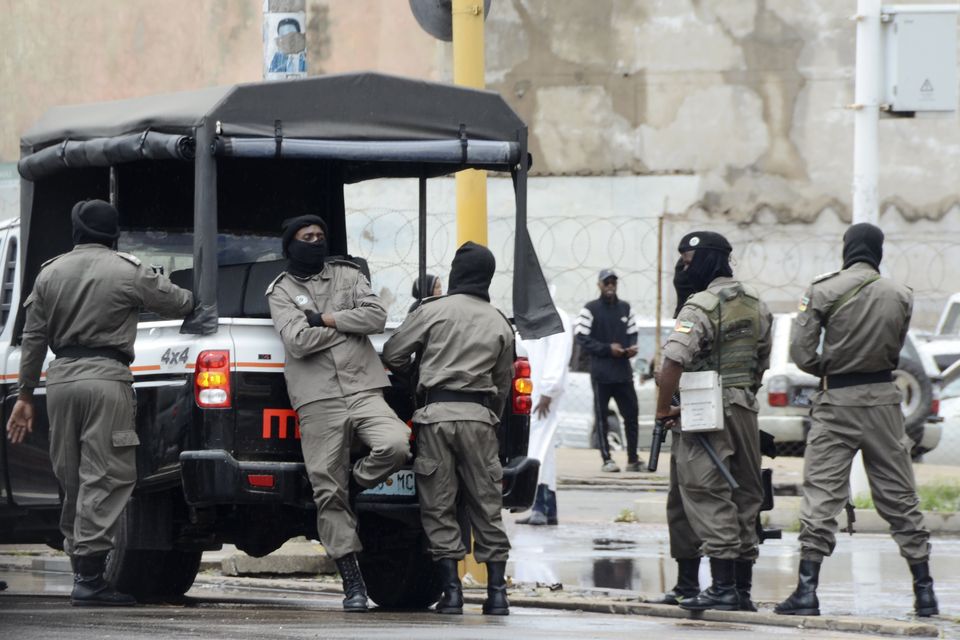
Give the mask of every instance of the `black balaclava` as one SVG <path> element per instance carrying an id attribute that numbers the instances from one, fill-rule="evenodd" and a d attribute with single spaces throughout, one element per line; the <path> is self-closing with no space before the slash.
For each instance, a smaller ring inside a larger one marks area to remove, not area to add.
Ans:
<path id="1" fill-rule="evenodd" d="M 732 277 L 733 273 L 729 261 L 729 256 L 733 248 L 725 237 L 718 233 L 706 231 L 691 232 L 682 238 L 677 250 L 682 253 L 690 250 L 694 251 L 693 259 L 686 269 L 687 277 L 694 292 L 704 291 L 716 277 Z"/>
<path id="2" fill-rule="evenodd" d="M 106 201 L 95 199 L 78 202 L 73 208 L 71 214 L 73 229 L 73 239 L 74 245 L 96 243 L 112 248 L 120 234 L 119 223 L 119 214 L 116 208 Z"/>
<path id="3" fill-rule="evenodd" d="M 847 269 L 854 264 L 860 262 L 866 263 L 878 270 L 882 259 L 884 235 L 881 229 L 869 223 L 858 223 L 849 227 L 843 237 L 844 244 L 843 249 L 843 269 Z"/>
<path id="4" fill-rule="evenodd" d="M 308 277 L 319 273 L 323 268 L 328 252 L 326 240 L 315 243 L 304 242 L 294 239 L 295 234 L 302 228 L 312 225 L 319 225 L 327 235 L 327 226 L 323 219 L 314 215 L 303 215 L 288 220 L 284 222 L 282 238 L 283 255 L 288 258 L 288 273 L 298 277 Z"/>
<path id="5" fill-rule="evenodd" d="M 491 251 L 484 246 L 468 241 L 457 250 L 451 265 L 448 294 L 469 294 L 485 300 L 489 302 L 489 287 L 496 268 L 495 258 Z"/>
<path id="6" fill-rule="evenodd" d="M 683 262 L 682 258 L 678 260 L 675 269 L 675 273 L 673 281 L 677 299 L 677 303 L 673 317 L 676 318 L 688 298 L 696 292 L 690 281 Z"/>

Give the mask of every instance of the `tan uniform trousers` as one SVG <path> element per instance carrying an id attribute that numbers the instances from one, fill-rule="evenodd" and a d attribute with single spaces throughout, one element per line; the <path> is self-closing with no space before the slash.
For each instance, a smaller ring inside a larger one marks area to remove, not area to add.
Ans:
<path id="1" fill-rule="evenodd" d="M 725 430 L 705 434 L 740 486 L 736 491 L 732 489 L 717 469 L 696 436 L 688 433 L 682 434 L 676 443 L 676 463 L 683 508 L 695 535 L 702 540 L 702 554 L 710 558 L 754 560 L 758 555 L 758 540 L 755 524 L 763 499 L 760 465 L 759 432 L 756 413 L 740 406 L 731 404 L 726 407 Z"/>
<path id="2" fill-rule="evenodd" d="M 121 381 L 86 379 L 47 386 L 47 406 L 51 431 L 50 454 L 55 474 L 64 492 L 60 529 L 64 536 L 64 551 L 72 556 L 88 556 L 112 550 L 115 528 L 136 483 L 136 446 L 139 442 L 135 429 L 135 398 L 131 384 Z"/>
<path id="3" fill-rule="evenodd" d="M 498 457 L 499 447 L 495 426 L 480 422 L 464 420 L 417 425 L 418 452 L 414 464 L 423 527 L 429 541 L 432 559 L 462 559 L 466 553 L 457 516 L 458 492 L 462 494 L 475 539 L 474 554 L 478 562 L 498 562 L 508 560 L 510 544 L 502 522 L 502 467 Z"/>
<path id="4" fill-rule="evenodd" d="M 370 448 L 370 453 L 356 462 L 352 470 L 353 479 L 364 488 L 374 487 L 403 465 L 410 456 L 409 441 L 410 431 L 388 406 L 379 390 L 361 392 L 344 397 L 314 401 L 300 407 L 298 411 L 301 434 L 301 446 L 317 509 L 317 526 L 320 539 L 330 556 L 335 559 L 361 551 L 362 547 L 356 531 L 357 523 L 349 504 L 350 448 L 354 436 Z"/>
<path id="5" fill-rule="evenodd" d="M 670 546 L 671 557 L 675 559 L 692 559 L 699 558 L 701 554 L 701 541 L 694 531 L 685 512 L 679 484 L 677 469 L 676 456 L 673 452 L 680 438 L 676 433 L 672 433 L 672 452 L 670 456 L 669 481 L 666 509 Z"/>
<path id="6" fill-rule="evenodd" d="M 812 413 L 812 425 L 805 450 L 803 496 L 801 508 L 801 531 L 799 535 L 802 559 L 819 562 L 834 551 L 836 541 L 837 517 L 849 500 L 849 479 L 853 457 L 859 448 L 862 452 L 873 500 L 878 512 L 890 525 L 892 536 L 900 548 L 901 555 L 911 564 L 927 561 L 930 553 L 929 534 L 925 528 L 919 506 L 910 454 L 910 440 L 905 434 L 900 405 L 846 406 L 815 404 Z"/>

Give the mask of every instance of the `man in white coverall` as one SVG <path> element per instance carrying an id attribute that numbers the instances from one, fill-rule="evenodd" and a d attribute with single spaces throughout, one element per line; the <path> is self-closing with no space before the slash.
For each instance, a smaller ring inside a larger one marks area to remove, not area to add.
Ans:
<path id="1" fill-rule="evenodd" d="M 541 461 L 538 487 L 535 501 L 529 516 L 516 522 L 520 524 L 539 525 L 557 525 L 556 484 L 556 459 L 554 438 L 558 422 L 558 408 L 560 397 L 565 389 L 567 373 L 573 345 L 572 325 L 565 313 L 560 312 L 564 332 L 533 340 L 523 340 L 522 344 L 529 360 L 533 385 L 531 421 L 528 455 Z M 555 287 L 550 286 L 550 293 L 555 299 Z"/>

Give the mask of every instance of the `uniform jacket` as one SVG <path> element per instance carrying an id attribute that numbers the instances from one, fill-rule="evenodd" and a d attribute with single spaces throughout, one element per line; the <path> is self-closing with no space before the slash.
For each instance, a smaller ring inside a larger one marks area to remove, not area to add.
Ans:
<path id="1" fill-rule="evenodd" d="M 677 316 L 675 328 L 668 338 L 663 348 L 663 356 L 683 366 L 685 371 L 696 370 L 699 363 L 710 355 L 714 348 L 716 328 L 706 311 L 687 302 Z M 759 388 L 764 370 L 769 369 L 769 360 L 771 349 L 771 339 L 772 315 L 761 299 L 758 306 L 757 330 L 758 370 L 755 387 Z M 723 393 L 725 403 L 731 403 L 756 412 L 759 408 L 753 391 L 745 388 L 725 387 Z M 706 290 L 717 294 L 723 289 L 740 283 L 735 279 L 727 277 L 720 277 L 713 280 Z"/>
<path id="2" fill-rule="evenodd" d="M 22 339 L 20 383 L 23 388 L 37 387 L 48 346 L 55 352 L 66 346 L 119 349 L 133 359 L 139 313 L 142 308 L 165 317 L 183 317 L 193 309 L 193 296 L 189 291 L 179 288 L 131 255 L 117 252 L 100 244 L 82 244 L 45 264 L 38 275 L 31 293 L 24 303 L 27 313 Z M 133 381 L 129 367 L 111 358 L 95 357 L 91 358 L 56 358 L 50 366 L 47 375 L 47 385 L 83 379 Z"/>
<path id="3" fill-rule="evenodd" d="M 912 293 L 909 288 L 885 278 L 877 278 L 878 272 L 869 264 L 858 262 L 846 269 L 822 276 L 814 281 L 801 300 L 798 314 L 794 321 L 790 349 L 790 356 L 801 370 L 817 376 L 889 371 L 897 368 L 912 313 Z M 854 386 L 819 392 L 819 401 L 825 404 L 856 406 L 900 403 L 901 395 L 894 383 L 890 382 Z M 877 277 L 845 302 L 840 299 L 866 281 Z"/>
<path id="4" fill-rule="evenodd" d="M 285 347 L 286 361 L 284 372 L 291 404 L 295 410 L 312 401 L 346 396 L 359 392 L 388 386 L 389 382 L 378 355 L 367 336 L 383 332 L 387 311 L 373 292 L 367 279 L 352 262 L 328 260 L 319 274 L 302 279 L 283 272 L 268 288 L 267 293 L 272 319 Z M 333 312 L 337 327 L 310 327 L 305 316 L 306 311 L 325 313 Z"/>
<path id="5" fill-rule="evenodd" d="M 592 379 L 596 382 L 605 383 L 631 382 L 633 374 L 629 358 L 613 358 L 610 348 L 612 343 L 618 343 L 625 348 L 637 344 L 637 328 L 634 316 L 628 303 L 618 298 L 609 303 L 601 297 L 587 303 L 581 311 L 575 323 L 575 334 L 577 342 L 590 354 L 590 371 Z"/>
<path id="6" fill-rule="evenodd" d="M 455 294 L 429 299 L 408 316 L 395 334 L 386 342 L 383 353 L 384 361 L 392 370 L 407 373 L 414 365 L 410 357 L 420 353 L 418 390 L 421 394 L 430 389 L 439 389 L 485 393 L 494 397 L 493 410 L 476 403 L 462 402 L 439 402 L 417 409 L 413 420 L 421 425 L 454 420 L 471 420 L 496 425 L 510 394 L 513 376 L 514 336 L 513 328 L 502 314 L 488 302 L 469 294 Z"/>

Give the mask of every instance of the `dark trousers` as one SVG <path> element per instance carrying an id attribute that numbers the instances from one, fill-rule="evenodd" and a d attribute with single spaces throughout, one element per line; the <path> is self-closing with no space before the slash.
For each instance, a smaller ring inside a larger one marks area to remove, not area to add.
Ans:
<path id="1" fill-rule="evenodd" d="M 637 454 L 638 442 L 638 399 L 632 381 L 612 383 L 593 382 L 595 423 L 598 435 L 598 443 L 602 458 L 606 461 L 611 458 L 607 436 L 608 426 L 605 414 L 611 398 L 615 400 L 619 411 L 624 421 L 628 462 L 635 462 L 639 459 Z"/>

